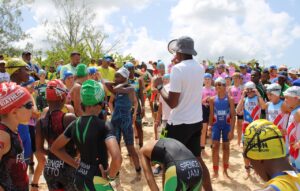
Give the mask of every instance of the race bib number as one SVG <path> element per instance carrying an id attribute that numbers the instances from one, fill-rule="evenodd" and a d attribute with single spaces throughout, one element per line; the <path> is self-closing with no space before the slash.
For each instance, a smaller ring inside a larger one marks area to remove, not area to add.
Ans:
<path id="1" fill-rule="evenodd" d="M 60 172 L 60 170 L 64 168 L 64 162 L 60 160 L 58 160 L 48 159 L 44 169 L 45 173 L 50 176 L 59 176 Z"/>

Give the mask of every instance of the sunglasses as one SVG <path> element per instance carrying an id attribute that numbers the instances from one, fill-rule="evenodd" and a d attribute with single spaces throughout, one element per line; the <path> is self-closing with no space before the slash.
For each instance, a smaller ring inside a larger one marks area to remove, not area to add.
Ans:
<path id="1" fill-rule="evenodd" d="M 34 104 L 31 102 L 29 102 L 25 104 L 21 107 L 23 107 L 28 110 L 31 110 L 33 108 Z"/>
<path id="2" fill-rule="evenodd" d="M 279 69 L 279 71 L 286 71 L 287 73 L 288 69 Z"/>
<path id="3" fill-rule="evenodd" d="M 225 84 L 218 83 L 215 85 L 220 87 L 222 86 L 225 86 Z"/>

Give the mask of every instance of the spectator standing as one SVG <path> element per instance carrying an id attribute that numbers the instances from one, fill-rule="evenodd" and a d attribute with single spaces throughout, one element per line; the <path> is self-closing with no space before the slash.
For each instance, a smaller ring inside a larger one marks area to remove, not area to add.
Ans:
<path id="1" fill-rule="evenodd" d="M 169 50 L 177 54 L 175 56 L 179 63 L 173 66 L 170 79 L 170 89 L 169 93 L 164 90 L 163 85 L 163 81 L 161 77 L 156 78 L 154 81 L 154 85 L 160 93 L 165 102 L 169 105 L 172 110 L 168 120 L 168 123 L 166 127 L 167 133 L 167 137 L 173 138 L 178 140 L 184 144 L 198 159 L 203 169 L 204 180 L 203 181 L 203 186 L 206 191 L 212 190 L 209 172 L 201 157 L 200 140 L 202 125 L 202 104 L 201 106 L 204 71 L 204 67 L 197 62 L 192 58 L 198 54 L 194 49 L 194 42 L 192 38 L 184 36 L 169 43 Z"/>

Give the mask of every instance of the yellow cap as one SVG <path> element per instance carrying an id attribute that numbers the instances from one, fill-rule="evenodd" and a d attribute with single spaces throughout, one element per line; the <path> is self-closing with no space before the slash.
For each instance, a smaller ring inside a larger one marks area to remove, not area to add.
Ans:
<path id="1" fill-rule="evenodd" d="M 255 121 L 248 125 L 245 131 L 244 138 L 244 157 L 255 160 L 265 160 L 272 159 L 281 158 L 286 156 L 286 150 L 284 142 L 283 137 L 278 127 L 271 122 L 264 119 L 260 119 Z"/>
<path id="2" fill-rule="evenodd" d="M 22 60 L 18 58 L 13 58 L 9 60 L 6 65 L 6 69 L 7 73 L 9 73 L 11 75 L 15 72 L 21 67 L 25 67 L 28 66 L 27 63 L 26 63 Z"/>

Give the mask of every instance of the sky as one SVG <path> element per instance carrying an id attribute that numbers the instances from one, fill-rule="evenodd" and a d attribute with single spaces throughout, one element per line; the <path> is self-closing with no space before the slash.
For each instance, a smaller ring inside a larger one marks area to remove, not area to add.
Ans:
<path id="1" fill-rule="evenodd" d="M 168 42 L 181 36 L 191 36 L 195 42 L 195 48 L 198 53 L 196 60 L 200 61 L 206 59 L 216 62 L 219 56 L 224 56 L 225 61 L 246 61 L 255 58 L 263 65 L 283 65 L 299 68 L 298 55 L 300 48 L 300 12 L 296 9 L 300 7 L 300 0 L 178 0 L 86 0 L 86 2 L 96 14 L 94 26 L 110 36 L 105 45 L 109 46 L 115 39 L 122 39 L 117 52 L 124 54 L 130 54 L 140 61 L 145 61 L 162 59 L 167 65 L 172 57 L 167 50 Z M 22 15 L 23 19 L 21 26 L 27 33 L 31 34 L 31 38 L 21 41 L 16 45 L 22 47 L 28 42 L 33 43 L 36 49 L 46 50 L 51 47 L 47 40 L 47 28 L 42 24 L 46 19 L 51 24 L 55 23 L 56 16 L 58 12 L 51 0 L 35 0 L 33 3 L 22 8 Z"/>

